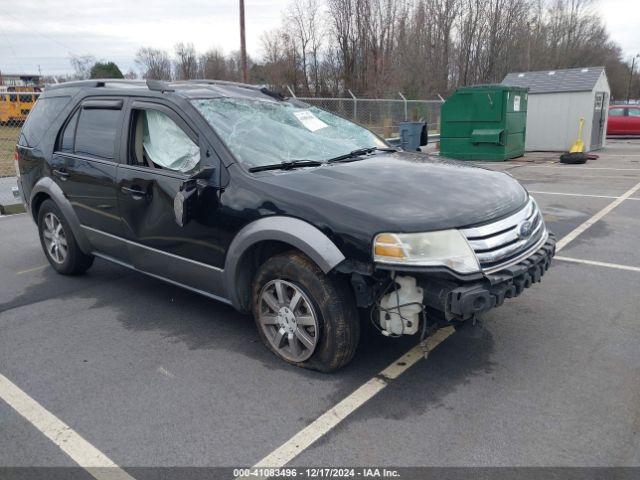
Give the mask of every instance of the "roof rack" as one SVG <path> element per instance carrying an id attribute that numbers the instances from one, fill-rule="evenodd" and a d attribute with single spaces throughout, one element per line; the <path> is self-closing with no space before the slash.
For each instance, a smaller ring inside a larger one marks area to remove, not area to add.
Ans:
<path id="1" fill-rule="evenodd" d="M 149 90 L 155 91 L 159 91 L 163 93 L 166 92 L 173 92 L 174 89 L 170 87 L 169 83 L 162 80 L 147 79 L 146 84 Z"/>
<path id="2" fill-rule="evenodd" d="M 65 82 L 47 86 L 47 89 L 56 89 L 74 87 L 82 87 L 80 86 L 89 87 L 99 87 L 104 86 L 104 82 L 95 80 L 79 80 L 75 81 Z"/>
<path id="3" fill-rule="evenodd" d="M 133 86 L 141 87 L 144 86 L 144 82 L 137 80 L 115 79 L 92 79 L 90 80 L 79 80 L 55 84 L 51 85 L 47 85 L 46 89 L 57 89 L 77 87 L 96 88 L 107 87 L 111 84 Z"/>
<path id="4" fill-rule="evenodd" d="M 245 88 L 253 90 L 260 90 L 266 86 L 262 85 L 255 85 L 238 82 L 222 80 L 206 79 L 192 79 L 188 80 L 182 80 L 171 82 L 174 84 L 197 84 L 216 85 L 231 86 Z"/>
<path id="5" fill-rule="evenodd" d="M 201 79 L 192 79 L 190 80 L 185 80 L 175 81 L 170 84 L 175 85 L 212 85 L 229 86 L 251 90 L 260 92 L 273 98 L 279 101 L 286 99 L 281 93 L 270 90 L 266 85 L 255 85 L 237 82 L 221 80 Z"/>
<path id="6" fill-rule="evenodd" d="M 176 87 L 182 85 L 188 85 L 195 86 L 199 85 L 226 86 L 245 89 L 262 93 L 270 96 L 277 100 L 283 100 L 286 98 L 279 93 L 270 90 L 264 85 L 254 85 L 237 82 L 221 80 L 199 79 L 184 80 L 169 82 L 162 80 L 149 79 L 145 80 L 109 79 L 93 79 L 89 80 L 81 80 L 68 82 L 47 86 L 47 89 L 57 89 L 78 87 L 93 88 L 108 88 L 109 86 L 130 87 L 147 88 L 152 91 L 164 92 L 174 92 Z"/>

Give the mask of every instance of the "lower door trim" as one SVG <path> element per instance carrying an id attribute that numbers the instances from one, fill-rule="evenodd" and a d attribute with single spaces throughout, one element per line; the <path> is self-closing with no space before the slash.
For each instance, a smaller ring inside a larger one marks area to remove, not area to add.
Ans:
<path id="1" fill-rule="evenodd" d="M 93 248 L 92 254 L 98 257 L 139 272 L 225 303 L 231 304 L 230 300 L 226 298 L 224 286 L 224 270 L 214 266 L 209 265 L 135 242 L 86 226 L 82 226 Z M 112 257 L 100 249 L 100 245 L 111 244 L 115 242 L 127 246 L 130 253 L 129 261 Z M 156 271 L 136 265 L 133 259 L 138 256 L 143 256 L 147 259 L 155 259 L 151 262 L 144 262 L 150 265 L 156 265 L 163 270 Z M 168 272 L 172 275 L 167 275 L 160 272 Z"/>

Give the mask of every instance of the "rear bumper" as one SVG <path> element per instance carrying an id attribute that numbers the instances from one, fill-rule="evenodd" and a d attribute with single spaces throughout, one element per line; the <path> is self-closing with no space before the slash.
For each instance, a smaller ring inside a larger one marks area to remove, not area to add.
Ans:
<path id="1" fill-rule="evenodd" d="M 503 304 L 505 299 L 519 296 L 524 290 L 540 280 L 549 267 L 555 252 L 556 240 L 551 232 L 543 245 L 526 258 L 516 264 L 487 275 L 481 280 L 467 282 L 443 280 L 430 278 L 419 278 L 419 282 L 424 291 L 424 302 L 427 306 L 443 312 L 446 320 L 465 320 Z"/>

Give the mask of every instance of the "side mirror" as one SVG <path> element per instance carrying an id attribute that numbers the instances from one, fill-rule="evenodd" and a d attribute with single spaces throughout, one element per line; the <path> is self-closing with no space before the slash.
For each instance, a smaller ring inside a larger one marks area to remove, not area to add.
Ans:
<path id="1" fill-rule="evenodd" d="M 184 227 L 192 218 L 194 209 L 196 205 L 199 194 L 199 185 L 198 181 L 202 181 L 210 179 L 215 171 L 215 167 L 207 166 L 192 175 L 183 182 L 174 198 L 174 209 L 175 221 L 180 227 Z"/>
<path id="2" fill-rule="evenodd" d="M 216 169 L 215 167 L 211 166 L 205 166 L 197 172 L 190 176 L 187 180 L 187 181 L 192 180 L 196 180 L 200 179 L 202 180 L 206 180 L 211 178 Z"/>

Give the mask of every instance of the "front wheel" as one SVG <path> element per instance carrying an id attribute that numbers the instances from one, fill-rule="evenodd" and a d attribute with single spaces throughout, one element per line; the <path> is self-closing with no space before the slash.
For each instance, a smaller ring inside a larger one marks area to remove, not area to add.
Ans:
<path id="1" fill-rule="evenodd" d="M 309 258 L 298 252 L 288 252 L 270 258 L 259 268 L 253 283 L 252 298 L 253 314 L 261 337 L 266 346 L 282 359 L 292 364 L 325 372 L 331 372 L 344 366 L 353 358 L 359 340 L 360 326 L 356 309 L 347 284 L 339 277 L 326 275 Z"/>

